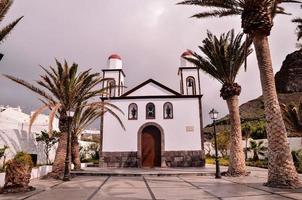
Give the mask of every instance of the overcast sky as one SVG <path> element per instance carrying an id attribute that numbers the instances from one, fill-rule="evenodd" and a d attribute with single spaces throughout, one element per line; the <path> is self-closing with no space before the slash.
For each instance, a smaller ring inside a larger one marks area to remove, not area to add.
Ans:
<path id="1" fill-rule="evenodd" d="M 240 17 L 230 17 L 223 19 L 214 19 L 200 20 L 188 18 L 200 9 L 189 6 L 176 6 L 174 0 L 91 0 L 87 1 L 79 0 L 15 0 L 14 5 L 1 25 L 4 25 L 20 16 L 24 15 L 24 19 L 20 22 L 10 36 L 0 47 L 0 51 L 5 55 L 0 64 L 0 72 L 14 75 L 29 81 L 37 80 L 40 73 L 39 65 L 47 66 L 54 65 L 54 58 L 61 60 L 65 59 L 71 63 L 75 62 L 79 64 L 81 71 L 92 67 L 95 72 L 99 72 L 106 67 L 106 60 L 111 53 L 118 53 L 123 59 L 126 76 L 126 85 L 131 88 L 147 79 L 152 78 L 174 89 L 179 91 L 179 78 L 176 73 L 180 63 L 180 55 L 187 49 L 197 50 L 208 29 L 214 33 L 219 34 L 235 28 L 237 32 L 241 31 L 240 26 Z M 285 6 L 292 16 L 279 16 L 275 19 L 275 23 L 270 40 L 275 73 L 279 70 L 286 55 L 294 51 L 296 42 L 295 27 L 290 21 L 294 16 L 298 16 L 301 11 L 298 6 Z M 37 108 L 40 104 L 35 95 L 26 89 L 0 76 L 0 104 L 15 106 L 19 105 L 27 112 Z M 261 88 L 255 54 L 252 54 L 249 58 L 248 72 L 241 71 L 237 80 L 242 86 L 242 93 L 239 101 L 243 103 L 261 95 Z M 227 105 L 219 96 L 220 84 L 208 76 L 202 74 L 202 86 L 204 94 L 203 102 L 204 122 L 209 123 L 208 113 L 213 106 L 224 116 L 227 112 Z"/>

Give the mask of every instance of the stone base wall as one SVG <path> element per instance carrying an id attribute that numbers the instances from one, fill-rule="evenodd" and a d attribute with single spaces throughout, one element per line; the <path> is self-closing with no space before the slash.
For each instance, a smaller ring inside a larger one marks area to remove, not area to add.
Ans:
<path id="1" fill-rule="evenodd" d="M 162 159 L 167 167 L 204 167 L 205 165 L 205 159 L 204 152 L 202 151 L 164 151 Z M 104 167 L 125 168 L 134 168 L 139 166 L 137 154 L 137 152 L 103 152 L 100 161 L 100 167 Z"/>
<path id="2" fill-rule="evenodd" d="M 113 167 L 122 168 L 137 167 L 138 165 L 137 156 L 137 152 L 103 152 L 100 161 L 100 167 Z"/>
<path id="3" fill-rule="evenodd" d="M 203 151 L 165 151 L 164 154 L 164 156 L 167 167 L 204 167 L 205 165 L 205 157 Z"/>

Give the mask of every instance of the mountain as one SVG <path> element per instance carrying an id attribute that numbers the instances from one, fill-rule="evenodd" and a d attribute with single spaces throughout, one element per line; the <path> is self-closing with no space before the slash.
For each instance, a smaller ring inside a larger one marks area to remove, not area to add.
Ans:
<path id="1" fill-rule="evenodd" d="M 275 79 L 276 81 L 276 86 L 278 94 L 279 103 L 285 105 L 294 104 L 299 105 L 299 103 L 302 99 L 302 49 L 292 53 L 288 55 L 283 63 L 280 71 L 276 73 Z M 240 106 L 240 112 L 242 124 L 243 125 L 248 122 L 253 125 L 260 122 L 266 123 L 265 122 L 264 105 L 262 96 L 245 103 Z M 228 131 L 229 129 L 229 117 L 228 115 L 218 120 L 217 121 L 217 131 L 220 132 L 225 130 Z M 295 132 L 291 126 L 286 123 L 287 128 L 289 137 L 293 137 L 302 136 L 302 132 Z M 209 124 L 203 129 L 207 139 L 211 137 L 213 130 L 212 124 Z"/>

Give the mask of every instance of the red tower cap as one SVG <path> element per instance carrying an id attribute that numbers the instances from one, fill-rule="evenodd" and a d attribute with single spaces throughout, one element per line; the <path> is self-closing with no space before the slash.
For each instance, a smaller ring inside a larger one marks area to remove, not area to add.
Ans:
<path id="1" fill-rule="evenodd" d="M 188 50 L 182 54 L 181 57 L 193 56 L 191 55 L 193 55 L 191 51 Z"/>
<path id="2" fill-rule="evenodd" d="M 122 60 L 120 56 L 117 54 L 112 54 L 111 57 L 110 55 L 108 59 L 117 59 Z"/>

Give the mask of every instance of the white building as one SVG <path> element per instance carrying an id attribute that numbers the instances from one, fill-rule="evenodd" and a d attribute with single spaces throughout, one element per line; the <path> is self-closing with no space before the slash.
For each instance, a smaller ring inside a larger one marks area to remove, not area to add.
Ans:
<path id="1" fill-rule="evenodd" d="M 181 65 L 178 71 L 180 86 L 180 92 L 175 91 L 164 85 L 152 79 L 147 80 L 139 85 L 124 93 L 125 74 L 123 71 L 122 59 L 117 55 L 113 55 L 108 58 L 108 68 L 103 70 L 103 78 L 113 78 L 104 85 L 109 87 L 108 92 L 109 97 L 103 97 L 102 100 L 107 101 L 119 107 L 126 114 L 117 113 L 126 128 L 125 131 L 111 114 L 107 113 L 101 119 L 101 156 L 100 165 L 106 167 L 195 167 L 204 166 L 203 134 L 202 129 L 203 125 L 202 116 L 202 94 L 200 82 L 200 69 L 185 60 L 183 57 L 192 56 L 188 51 L 181 55 Z"/>
<path id="2" fill-rule="evenodd" d="M 36 142 L 35 138 L 37 133 L 39 133 L 44 130 L 48 130 L 49 117 L 43 114 L 39 115 L 33 125 L 30 134 L 29 131 L 29 127 L 30 115 L 24 113 L 20 107 L 15 108 L 8 106 L 0 106 L 0 149 L 5 145 L 9 147 L 6 154 L 6 160 L 11 159 L 17 152 L 22 151 L 31 154 L 36 155 L 38 164 L 42 164 L 46 163 L 46 157 L 44 152 L 44 148 L 41 144 Z M 53 126 L 54 130 L 58 130 L 58 120 L 55 118 Z M 55 150 L 54 148 L 50 153 L 50 160 L 54 160 Z M 2 163 L 0 161 L 0 166 Z"/>

